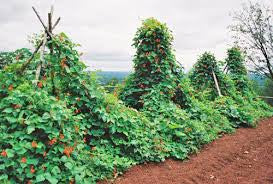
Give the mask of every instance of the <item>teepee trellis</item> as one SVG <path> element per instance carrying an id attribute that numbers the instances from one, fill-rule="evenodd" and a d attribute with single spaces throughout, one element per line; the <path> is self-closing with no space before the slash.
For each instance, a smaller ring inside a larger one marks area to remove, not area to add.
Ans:
<path id="1" fill-rule="evenodd" d="M 46 25 L 39 14 L 37 10 L 33 6 L 32 8 L 38 19 L 42 25 L 44 29 L 43 39 L 39 43 L 31 56 L 22 66 L 19 72 L 21 75 L 31 62 L 36 54 L 40 51 L 41 52 L 40 57 L 40 61 L 38 65 L 36 70 L 34 83 L 35 85 L 39 85 L 39 79 L 41 71 L 45 66 L 45 57 L 44 59 L 46 45 L 48 44 L 50 54 L 53 54 L 53 48 L 51 44 L 52 43 L 47 43 L 51 40 L 55 38 L 54 37 L 53 31 L 59 23 L 61 19 L 60 17 L 58 18 L 54 24 L 52 24 L 52 20 L 54 11 L 54 6 L 52 5 L 49 13 L 48 14 L 48 23 L 46 27 Z M 82 85 L 83 90 L 87 96 L 88 99 L 92 100 L 88 87 L 83 83 L 85 82 L 81 82 L 81 87 Z M 54 81 L 54 74 L 55 73 L 51 72 L 51 78 L 52 84 L 53 90 L 52 88 L 52 93 L 57 96 Z M 57 48 L 58 49 L 58 45 L 55 45 Z"/>
<path id="2" fill-rule="evenodd" d="M 52 26 L 52 21 L 54 10 L 54 8 L 52 4 L 50 12 L 48 14 L 48 23 L 47 27 L 46 25 L 39 14 L 37 10 L 33 6 L 32 8 L 38 19 L 42 25 L 44 29 L 44 33 L 42 41 L 40 41 L 30 58 L 22 65 L 22 66 L 20 71 L 21 75 L 28 66 L 33 59 L 36 54 L 40 51 L 41 52 L 40 57 L 40 61 L 37 67 L 35 77 L 35 81 L 36 85 L 39 79 L 41 71 L 42 68 L 45 67 L 45 62 L 44 57 L 45 51 L 45 47 L 48 41 L 51 41 L 49 40 L 53 39 L 53 31 L 59 23 L 61 18 L 59 17 L 53 25 Z M 52 54 L 52 47 L 50 47 L 50 51 Z"/>

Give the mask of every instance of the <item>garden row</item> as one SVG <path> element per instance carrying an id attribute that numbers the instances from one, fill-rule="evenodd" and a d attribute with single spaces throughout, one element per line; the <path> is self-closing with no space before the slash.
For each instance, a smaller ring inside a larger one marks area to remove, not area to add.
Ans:
<path id="1" fill-rule="evenodd" d="M 235 128 L 242 126 L 254 126 L 258 119 L 265 117 L 272 116 L 272 109 L 262 101 L 258 99 L 247 77 L 247 71 L 244 65 L 244 57 L 238 46 L 228 50 L 228 58 L 223 62 L 218 62 L 211 53 L 204 53 L 198 60 L 189 74 L 185 74 L 182 67 L 177 63 L 172 46 L 173 37 L 169 29 L 154 18 L 146 19 L 137 31 L 133 44 L 136 49 L 136 53 L 134 57 L 134 71 L 120 88 L 116 89 L 113 94 L 106 93 L 103 87 L 98 84 L 95 75 L 87 73 L 85 64 L 80 60 L 80 55 L 76 49 L 78 45 L 74 43 L 63 33 L 54 35 L 46 32 L 33 40 L 37 48 L 40 44 L 43 49 L 32 55 L 26 48 L 8 58 L 12 64 L 6 65 L 0 72 L 0 181 L 14 183 L 94 183 L 101 179 L 115 177 L 133 165 L 153 161 L 160 162 L 169 157 L 180 159 L 185 159 L 189 154 L 197 151 L 204 144 L 208 143 L 217 138 L 220 134 L 233 132 Z"/>

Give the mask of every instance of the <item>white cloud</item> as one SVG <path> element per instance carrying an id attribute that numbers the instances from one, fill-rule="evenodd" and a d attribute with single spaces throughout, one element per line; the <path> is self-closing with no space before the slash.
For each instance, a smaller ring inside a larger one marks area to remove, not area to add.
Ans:
<path id="1" fill-rule="evenodd" d="M 171 0 L 167 1 L 161 0 L 94 0 L 90 1 L 84 0 L 56 0 L 55 5 L 55 18 L 60 15 L 62 19 L 56 31 L 64 31 L 76 42 L 80 43 L 83 46 L 79 49 L 84 52 L 83 58 L 90 67 L 98 69 L 109 70 L 132 70 L 132 57 L 134 54 L 134 50 L 131 46 L 133 37 L 137 29 L 141 24 L 141 20 L 152 16 L 167 24 L 173 32 L 175 39 L 174 46 L 178 60 L 184 65 L 187 70 L 191 67 L 201 53 L 207 50 L 213 52 L 221 60 L 225 55 L 226 49 L 231 40 L 227 27 L 231 22 L 230 12 L 239 8 L 242 0 L 231 0 L 227 1 L 211 0 Z M 9 0 L 2 4 L 0 8 L 0 25 L 1 29 L 0 40 L 0 50 L 11 50 L 25 46 L 29 46 L 27 42 L 27 35 L 41 31 L 41 26 L 31 9 L 31 6 L 35 6 L 45 20 L 51 1 L 45 0 Z M 271 0 L 262 0 L 269 3 Z"/>

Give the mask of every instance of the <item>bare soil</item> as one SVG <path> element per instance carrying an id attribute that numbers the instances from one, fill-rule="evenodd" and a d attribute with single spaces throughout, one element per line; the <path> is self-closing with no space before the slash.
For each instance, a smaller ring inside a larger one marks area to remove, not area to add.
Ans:
<path id="1" fill-rule="evenodd" d="M 241 128 L 231 135 L 225 135 L 221 138 L 207 145 L 198 153 L 190 157 L 189 160 L 184 161 L 180 161 L 169 159 L 162 163 L 151 163 L 139 165 L 131 168 L 123 175 L 117 178 L 114 182 L 116 184 L 204 184 L 208 183 L 227 184 L 273 184 L 273 118 L 261 121 L 257 128 Z M 114 181 L 105 181 L 102 183 L 111 183 Z"/>

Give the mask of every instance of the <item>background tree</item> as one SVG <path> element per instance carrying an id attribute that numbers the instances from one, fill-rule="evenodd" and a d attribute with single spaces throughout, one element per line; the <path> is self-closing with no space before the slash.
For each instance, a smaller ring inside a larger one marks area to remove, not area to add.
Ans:
<path id="1" fill-rule="evenodd" d="M 267 77 L 273 80 L 273 27 L 272 10 L 267 6 L 261 4 L 257 2 L 255 3 L 249 2 L 248 4 L 244 4 L 242 10 L 238 11 L 233 14 L 234 23 L 231 27 L 231 29 L 235 34 L 234 36 L 239 45 L 247 52 L 247 58 L 250 64 L 252 70 L 256 73 Z"/>

